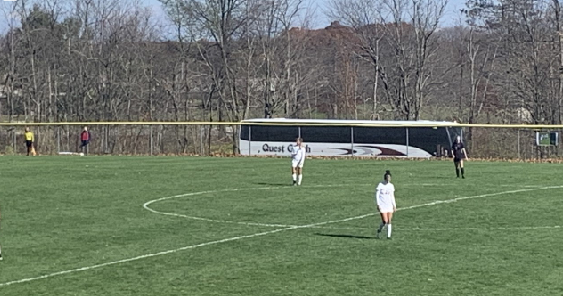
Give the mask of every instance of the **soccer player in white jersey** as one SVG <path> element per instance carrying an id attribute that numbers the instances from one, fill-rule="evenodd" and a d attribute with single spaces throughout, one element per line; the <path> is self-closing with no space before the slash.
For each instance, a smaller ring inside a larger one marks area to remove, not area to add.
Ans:
<path id="1" fill-rule="evenodd" d="M 306 156 L 306 150 L 303 146 L 302 139 L 297 137 L 297 145 L 293 149 L 291 153 L 292 159 L 292 170 L 293 184 L 294 186 L 301 185 L 302 179 L 302 172 L 303 166 Z"/>
<path id="2" fill-rule="evenodd" d="M 391 222 L 393 214 L 396 210 L 395 192 L 395 188 L 391 182 L 391 173 L 387 170 L 384 176 L 384 180 L 377 185 L 376 192 L 376 202 L 378 211 L 380 214 L 382 221 L 377 231 L 377 238 L 379 238 L 381 232 L 386 225 L 387 227 L 387 239 L 391 238 L 392 226 Z"/>

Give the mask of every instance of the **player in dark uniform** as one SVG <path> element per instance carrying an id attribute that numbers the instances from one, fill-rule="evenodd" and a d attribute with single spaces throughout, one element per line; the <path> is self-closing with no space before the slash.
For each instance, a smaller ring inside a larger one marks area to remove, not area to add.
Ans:
<path id="1" fill-rule="evenodd" d="M 457 136 L 452 146 L 452 152 L 454 159 L 454 166 L 455 164 L 457 178 L 461 177 L 460 176 L 460 172 L 461 172 L 461 176 L 464 180 L 464 170 L 463 161 L 464 159 L 468 160 L 469 159 L 466 152 L 465 148 L 461 140 L 461 136 Z"/>

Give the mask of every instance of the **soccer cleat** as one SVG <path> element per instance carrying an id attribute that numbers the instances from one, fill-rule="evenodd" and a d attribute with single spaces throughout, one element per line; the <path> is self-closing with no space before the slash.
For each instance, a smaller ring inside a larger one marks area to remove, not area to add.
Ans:
<path id="1" fill-rule="evenodd" d="M 379 240 L 381 231 L 382 230 L 378 229 L 376 234 L 376 238 L 378 238 Z"/>

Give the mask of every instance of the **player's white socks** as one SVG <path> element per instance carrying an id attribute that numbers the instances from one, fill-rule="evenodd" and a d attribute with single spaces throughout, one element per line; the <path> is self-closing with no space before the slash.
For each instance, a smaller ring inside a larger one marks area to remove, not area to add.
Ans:
<path id="1" fill-rule="evenodd" d="M 302 179 L 302 174 L 299 174 L 298 177 L 298 185 L 301 185 Z"/>
<path id="2" fill-rule="evenodd" d="M 391 236 L 392 229 L 392 225 L 390 224 L 388 224 L 387 227 L 387 237 L 390 238 Z"/>
<path id="3" fill-rule="evenodd" d="M 292 174 L 293 180 L 293 181 L 297 181 L 297 174 Z"/>

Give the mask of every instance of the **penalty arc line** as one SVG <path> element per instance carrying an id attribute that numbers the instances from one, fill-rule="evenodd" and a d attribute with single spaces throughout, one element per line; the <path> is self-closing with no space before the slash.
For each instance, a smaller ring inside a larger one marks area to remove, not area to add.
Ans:
<path id="1" fill-rule="evenodd" d="M 142 207 L 153 213 L 158 214 L 178 217 L 208 222 L 219 223 L 237 224 L 251 226 L 276 227 L 294 227 L 298 225 L 275 224 L 254 222 L 250 222 L 226 220 L 219 220 L 202 217 L 192 216 L 170 212 L 163 212 L 152 209 L 150 205 L 163 201 L 178 198 L 188 197 L 201 195 L 214 193 L 227 192 L 251 190 L 266 190 L 289 189 L 294 187 L 284 186 L 286 187 L 269 187 L 247 188 L 228 189 L 204 191 L 183 194 L 155 199 L 147 202 Z M 302 186 L 308 188 L 337 187 L 343 187 L 347 185 L 341 184 L 342 185 L 335 184 L 337 185 L 322 185 Z"/>
<path id="2" fill-rule="evenodd" d="M 208 222 L 221 223 L 239 224 L 253 226 L 276 227 L 291 227 L 286 225 L 262 223 L 248 222 L 237 221 L 221 220 L 211 219 L 202 217 L 192 216 L 181 214 L 169 212 L 163 212 L 152 209 L 150 205 L 166 200 L 177 198 L 196 196 L 201 195 L 214 193 L 227 192 L 239 191 L 248 190 L 271 190 L 288 188 L 290 187 L 259 187 L 261 188 L 233 189 L 213 190 L 182 194 L 173 196 L 165 197 L 160 198 L 149 201 L 143 204 L 143 208 L 153 213 L 158 214 L 178 217 Z"/>
<path id="3" fill-rule="evenodd" d="M 0 287 L 2 287 L 34 281 L 78 272 L 91 270 L 113 265 L 135 261 L 147 258 L 175 253 L 185 250 L 192 249 L 249 238 L 258 237 L 289 230 L 308 228 L 312 228 L 323 225 L 343 222 L 360 219 L 375 215 L 375 212 L 339 220 L 327 221 L 305 225 L 280 228 L 268 231 L 242 236 L 238 236 L 187 246 L 155 253 L 145 254 L 130 258 L 98 264 L 84 267 L 56 272 L 40 276 L 0 283 Z M 429 203 L 411 206 L 397 209 L 398 210 L 407 210 L 422 207 L 455 202 L 461 200 L 478 198 L 495 196 L 514 193 L 538 190 L 557 189 L 563 188 L 563 186 L 550 186 L 541 188 L 513 190 L 474 196 L 464 197 L 459 197 L 447 200 L 436 201 Z"/>
<path id="4" fill-rule="evenodd" d="M 287 228 L 298 227 L 298 225 L 284 224 L 276 224 L 252 222 L 221 220 L 199 217 L 169 212 L 160 212 L 149 207 L 149 205 L 165 200 L 199 195 L 212 193 L 232 191 L 253 190 L 270 190 L 287 188 L 289 187 L 262 187 L 258 188 L 234 189 L 229 189 L 210 191 L 206 191 L 184 194 L 156 199 L 145 203 L 143 206 L 146 210 L 157 214 L 173 216 L 195 220 L 218 223 L 224 223 L 237 224 L 251 226 L 278 227 Z M 413 209 L 419 207 L 432 206 L 440 204 L 456 202 L 461 200 L 479 198 L 496 196 L 500 195 L 517 193 L 530 191 L 563 188 L 563 186 L 547 186 L 545 187 L 530 187 L 523 189 L 519 189 L 494 193 L 484 194 L 475 196 L 461 197 L 457 197 L 452 199 L 435 201 L 425 204 L 416 205 L 399 208 L 396 211 Z M 375 215 L 378 213 L 368 213 L 368 214 L 356 217 L 348 218 L 334 222 L 333 223 L 345 222 Z M 341 185 L 329 185 L 325 186 L 311 186 L 314 187 L 330 187 L 343 186 Z"/>

